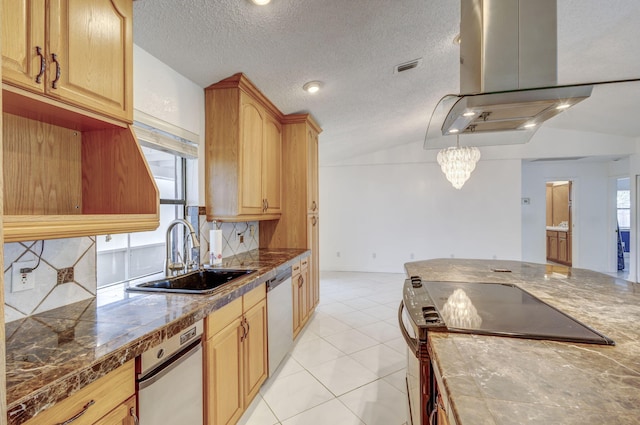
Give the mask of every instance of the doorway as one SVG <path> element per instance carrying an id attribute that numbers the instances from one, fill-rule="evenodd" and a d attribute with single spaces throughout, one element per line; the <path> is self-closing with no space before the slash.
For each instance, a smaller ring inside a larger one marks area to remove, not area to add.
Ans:
<path id="1" fill-rule="evenodd" d="M 616 232 L 617 236 L 616 240 L 617 272 L 618 276 L 626 279 L 628 275 L 629 271 L 630 241 L 631 208 L 630 191 L 630 180 L 628 177 L 616 178 Z"/>
<path id="2" fill-rule="evenodd" d="M 572 181 L 550 181 L 546 183 L 546 259 L 548 262 L 557 263 L 567 266 L 572 266 L 572 229 L 573 231 L 572 220 L 571 204 L 572 196 Z"/>

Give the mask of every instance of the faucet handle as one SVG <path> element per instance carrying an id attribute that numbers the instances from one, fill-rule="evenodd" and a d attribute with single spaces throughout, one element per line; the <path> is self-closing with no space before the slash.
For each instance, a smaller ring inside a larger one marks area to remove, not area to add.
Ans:
<path id="1" fill-rule="evenodd" d="M 177 263 L 169 263 L 167 267 L 167 269 L 171 271 L 172 272 L 176 272 L 184 270 L 185 266 L 184 263 L 180 262 L 175 262 Z"/>

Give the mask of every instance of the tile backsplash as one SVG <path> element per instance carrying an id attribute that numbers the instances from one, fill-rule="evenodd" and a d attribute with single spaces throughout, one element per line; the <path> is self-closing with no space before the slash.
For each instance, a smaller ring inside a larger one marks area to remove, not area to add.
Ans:
<path id="1" fill-rule="evenodd" d="M 75 302 L 94 297 L 96 293 L 96 252 L 95 239 L 91 237 L 9 243 L 4 244 L 4 273 L 5 323 Z M 34 271 L 35 285 L 34 289 L 19 292 L 12 292 L 12 263 L 19 261 L 37 261 L 42 249 L 42 254 L 40 263 Z M 64 275 L 65 279 L 59 280 L 59 275 Z M 70 280 L 70 282 L 61 283 L 65 280 Z M 72 272 L 67 269 L 72 268 Z"/>
<path id="2" fill-rule="evenodd" d="M 97 291 L 96 264 L 96 245 L 95 236 L 63 239 L 8 243 L 4 244 L 4 274 L 5 322 L 11 322 L 38 313 L 94 297 Z M 223 258 L 259 248 L 259 222 L 255 222 L 215 223 L 216 228 L 221 229 L 223 237 Z M 19 261 L 37 261 L 41 249 L 43 249 L 40 264 L 34 271 L 35 289 L 12 293 L 12 263 Z M 213 229 L 214 223 L 206 221 L 206 215 L 203 207 L 188 207 L 187 219 L 198 229 L 201 244 L 200 253 L 200 263 L 208 263 L 209 241 L 209 230 Z"/>
<path id="3" fill-rule="evenodd" d="M 215 223 L 216 228 L 222 230 L 222 252 L 223 258 L 228 257 L 255 249 L 259 248 L 259 224 L 256 220 L 251 222 L 238 222 L 234 223 L 220 222 Z M 187 211 L 188 219 L 192 224 L 199 229 L 200 247 L 200 263 L 209 263 L 208 252 L 209 254 L 209 231 L 213 229 L 214 223 L 206 221 L 206 213 L 204 207 L 188 207 Z"/>

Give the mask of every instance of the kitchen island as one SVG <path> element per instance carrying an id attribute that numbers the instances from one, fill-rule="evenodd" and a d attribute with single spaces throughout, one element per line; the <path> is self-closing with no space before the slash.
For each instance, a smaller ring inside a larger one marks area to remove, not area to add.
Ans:
<path id="1" fill-rule="evenodd" d="M 449 423 L 461 425 L 496 424 L 640 424 L 640 285 L 591 271 L 558 266 L 510 261 L 447 259 L 438 259 L 404 264 L 408 275 L 418 275 L 430 281 L 487 282 L 515 284 L 537 297 L 614 340 L 615 346 L 596 345 L 443 332 L 430 332 L 427 337 L 438 384 L 445 395 L 443 401 Z M 500 269 L 511 270 L 495 272 Z"/>
<path id="2" fill-rule="evenodd" d="M 309 255 L 310 251 L 299 249 L 258 249 L 224 259 L 221 268 L 255 269 L 256 272 L 225 285 L 209 295 L 125 292 L 123 288 L 116 290 L 99 291 L 97 297 L 15 321 L 6 324 L 7 399 L 8 425 L 20 424 L 104 376 L 162 341 L 178 333 L 275 276 L 277 268 L 285 267 Z"/>

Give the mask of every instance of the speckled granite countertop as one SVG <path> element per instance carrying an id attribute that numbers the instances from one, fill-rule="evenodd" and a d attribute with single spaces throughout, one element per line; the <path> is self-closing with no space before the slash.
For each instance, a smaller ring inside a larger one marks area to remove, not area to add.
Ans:
<path id="1" fill-rule="evenodd" d="M 309 251 L 294 249 L 260 249 L 224 259 L 223 268 L 257 269 L 257 271 L 208 295 L 128 293 L 121 289 L 100 292 L 96 298 L 46 312 L 6 324 L 7 411 L 9 425 L 19 424 L 99 378 L 167 338 L 172 336 L 275 275 L 277 268 L 289 266 L 295 259 L 308 255 Z"/>
<path id="2" fill-rule="evenodd" d="M 514 283 L 544 301 L 613 339 L 617 345 L 609 346 L 530 340 L 502 337 L 432 332 L 429 336 L 435 366 L 440 374 L 449 400 L 448 416 L 459 425 L 498 424 L 640 424 L 640 285 L 587 270 L 508 261 L 441 259 L 404 264 L 408 275 L 419 275 L 425 280 Z M 493 273 L 490 268 L 508 268 L 512 273 Z"/>

